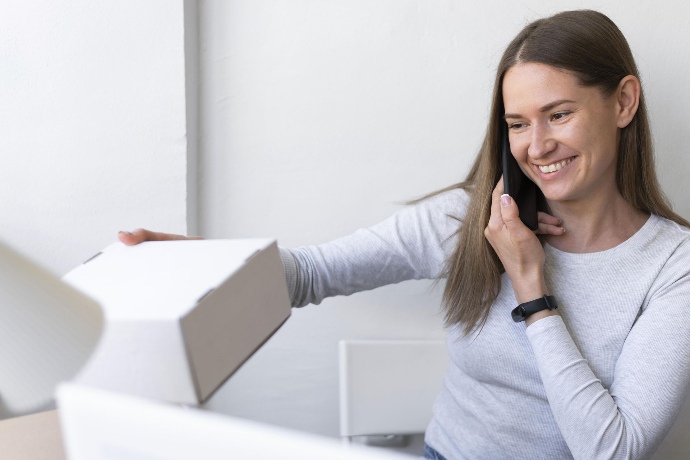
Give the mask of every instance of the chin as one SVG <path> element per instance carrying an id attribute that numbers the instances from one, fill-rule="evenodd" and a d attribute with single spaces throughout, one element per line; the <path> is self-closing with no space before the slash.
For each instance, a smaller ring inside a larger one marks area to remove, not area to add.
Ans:
<path id="1" fill-rule="evenodd" d="M 562 191 L 550 190 L 547 188 L 546 190 L 542 189 L 542 192 L 545 198 L 549 202 L 561 202 L 568 201 L 573 199 L 571 194 L 566 191 Z"/>

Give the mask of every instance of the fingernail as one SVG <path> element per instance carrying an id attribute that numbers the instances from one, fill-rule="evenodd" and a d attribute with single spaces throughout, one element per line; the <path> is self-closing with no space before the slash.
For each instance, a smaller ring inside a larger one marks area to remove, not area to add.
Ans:
<path id="1" fill-rule="evenodd" d="M 512 199 L 509 194 L 504 194 L 502 195 L 501 196 L 501 206 L 510 206 L 512 203 Z"/>
<path id="2" fill-rule="evenodd" d="M 128 231 L 120 231 L 119 233 L 128 235 L 132 235 L 132 233 Z"/>

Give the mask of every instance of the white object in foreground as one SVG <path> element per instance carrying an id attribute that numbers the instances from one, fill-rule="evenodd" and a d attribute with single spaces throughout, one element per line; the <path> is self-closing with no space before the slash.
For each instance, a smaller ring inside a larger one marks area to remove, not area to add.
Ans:
<path id="1" fill-rule="evenodd" d="M 354 446 L 346 449 L 336 440 L 220 415 L 191 408 L 187 409 L 73 384 L 65 384 L 58 389 L 58 404 L 67 457 L 71 460 L 185 460 L 197 458 L 207 460 L 247 459 L 264 460 L 400 460 L 410 457 Z"/>
<path id="2" fill-rule="evenodd" d="M 103 316 L 97 303 L 63 282 L 59 278 L 0 242 L 0 418 L 26 413 L 52 401 L 55 387 L 59 382 L 71 378 L 85 362 L 95 347 L 102 329 Z"/>

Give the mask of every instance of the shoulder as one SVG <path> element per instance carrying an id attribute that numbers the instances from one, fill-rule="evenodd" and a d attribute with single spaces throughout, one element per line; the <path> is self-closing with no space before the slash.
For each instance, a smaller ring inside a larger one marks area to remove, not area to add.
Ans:
<path id="1" fill-rule="evenodd" d="M 630 256 L 635 257 L 639 262 L 646 261 L 654 261 L 666 270 L 670 267 L 677 269 L 679 263 L 685 269 L 690 270 L 690 235 L 690 229 L 673 221 L 652 213 L 648 221 L 638 233 L 640 237 L 635 239 L 635 243 L 628 248 L 632 250 Z"/>
<path id="2" fill-rule="evenodd" d="M 659 230 L 657 233 L 657 238 L 664 241 L 672 249 L 666 265 L 671 268 L 679 275 L 690 278 L 690 228 L 686 227 L 668 219 L 659 217 Z"/>
<path id="3" fill-rule="evenodd" d="M 674 253 L 678 252 L 686 254 L 690 251 L 690 228 L 686 227 L 666 218 L 654 214 L 649 218 L 653 227 L 652 230 L 652 243 L 660 244 L 674 249 Z"/>
<path id="4" fill-rule="evenodd" d="M 654 219 L 652 230 L 652 235 L 644 249 L 645 256 L 641 254 L 640 264 L 646 259 L 655 261 L 660 267 L 650 293 L 653 296 L 666 295 L 671 292 L 681 294 L 687 299 L 690 295 L 690 229 L 675 222 L 653 214 L 650 219 Z"/>
<path id="5" fill-rule="evenodd" d="M 388 219 L 368 229 L 367 233 L 373 231 L 387 241 L 405 241 L 404 247 L 414 247 L 419 249 L 428 257 L 433 253 L 438 253 L 439 257 L 449 251 L 453 246 L 454 238 L 465 216 L 469 198 L 468 192 L 462 189 L 451 189 L 423 199 L 414 204 L 405 206 Z"/>
<path id="6" fill-rule="evenodd" d="M 438 233 L 447 237 L 456 232 L 460 223 L 465 217 L 470 199 L 470 194 L 464 189 L 457 188 L 445 191 L 424 199 L 403 209 L 400 216 L 404 219 L 412 219 L 421 227 L 430 227 L 436 230 Z"/>
<path id="7" fill-rule="evenodd" d="M 411 220 L 417 232 L 432 241 L 441 248 L 445 258 L 449 255 L 455 246 L 455 238 L 461 225 L 465 218 L 470 200 L 470 193 L 464 189 L 456 188 L 438 194 L 425 199 L 409 207 L 404 211 Z"/>
<path id="8" fill-rule="evenodd" d="M 455 188 L 437 194 L 423 200 L 410 207 L 414 212 L 431 213 L 441 216 L 448 216 L 456 220 L 460 220 L 464 218 L 470 201 L 470 194 L 467 190 L 460 188 Z"/>

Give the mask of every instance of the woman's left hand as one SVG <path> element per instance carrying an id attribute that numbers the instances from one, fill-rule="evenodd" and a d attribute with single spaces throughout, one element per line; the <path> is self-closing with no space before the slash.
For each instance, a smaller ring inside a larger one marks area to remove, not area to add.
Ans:
<path id="1" fill-rule="evenodd" d="M 496 252 L 511 280 L 518 302 L 523 303 L 544 296 L 547 292 L 543 274 L 543 269 L 545 257 L 543 248 L 535 233 L 525 226 L 519 217 L 518 207 L 509 195 L 504 195 L 503 177 L 501 178 L 492 194 L 491 214 L 488 225 L 485 229 L 485 236 Z M 537 233 L 559 235 L 563 234 L 563 229 L 560 225 L 560 220 L 553 216 L 539 212 L 539 225 Z"/>

